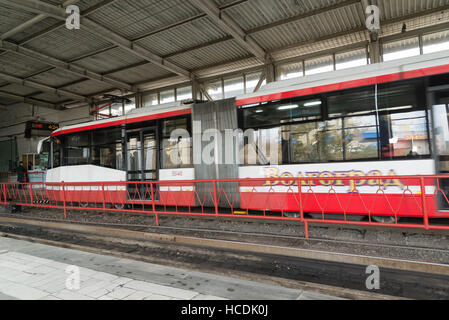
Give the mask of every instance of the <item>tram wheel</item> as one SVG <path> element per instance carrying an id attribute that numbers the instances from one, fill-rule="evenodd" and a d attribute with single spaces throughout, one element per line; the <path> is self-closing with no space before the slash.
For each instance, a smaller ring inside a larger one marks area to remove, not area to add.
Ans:
<path id="1" fill-rule="evenodd" d="M 381 223 L 385 223 L 392 224 L 396 222 L 395 217 L 387 216 L 373 216 L 373 220 L 376 222 Z"/>
<path id="2" fill-rule="evenodd" d="M 80 207 L 84 208 L 88 208 L 89 207 L 89 203 L 80 203 Z"/>
<path id="3" fill-rule="evenodd" d="M 114 204 L 114 208 L 118 210 L 123 210 L 125 207 L 125 205 L 123 204 Z"/>

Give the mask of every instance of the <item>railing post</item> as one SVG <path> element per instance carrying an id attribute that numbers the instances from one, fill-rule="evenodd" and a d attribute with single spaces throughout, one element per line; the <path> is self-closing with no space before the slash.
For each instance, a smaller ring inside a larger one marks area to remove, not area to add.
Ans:
<path id="1" fill-rule="evenodd" d="M 155 216 L 156 222 L 156 226 L 159 226 L 159 222 L 158 215 L 156 212 L 155 207 L 154 190 L 154 186 L 153 182 L 150 182 L 151 196 L 152 202 L 152 206 L 153 212 Z"/>
<path id="2" fill-rule="evenodd" d="M 426 230 L 428 230 L 430 226 L 429 225 L 429 220 L 427 207 L 426 202 L 426 197 L 425 182 L 424 177 L 422 177 L 420 178 L 421 188 L 422 207 L 423 212 L 424 222 L 424 223 Z"/>
<path id="3" fill-rule="evenodd" d="M 215 214 L 218 215 L 218 206 L 217 193 L 216 182 L 214 179 L 213 184 L 214 198 Z"/>
<path id="4" fill-rule="evenodd" d="M 102 192 L 102 198 L 103 206 L 103 210 L 106 210 L 106 206 L 105 191 L 105 184 L 103 183 L 101 184 Z"/>
<path id="5" fill-rule="evenodd" d="M 64 181 L 61 182 L 62 194 L 63 204 L 64 212 L 64 216 L 66 220 L 67 218 L 67 214 L 66 201 L 65 190 Z"/>
<path id="6" fill-rule="evenodd" d="M 300 214 L 300 218 L 301 222 L 304 222 L 304 212 L 302 194 L 302 183 L 301 179 L 298 179 L 298 184 L 299 200 Z"/>
<path id="7" fill-rule="evenodd" d="M 7 198 L 7 194 L 6 183 L 3 184 L 3 189 L 2 191 L 4 199 L 4 204 L 6 205 L 8 203 Z"/>
<path id="8" fill-rule="evenodd" d="M 304 222 L 305 234 L 305 238 L 308 239 L 309 239 L 309 226 L 307 221 Z"/>
<path id="9" fill-rule="evenodd" d="M 29 190 L 30 196 L 30 206 L 33 206 L 33 186 L 30 182 L 29 184 L 30 192 Z"/>

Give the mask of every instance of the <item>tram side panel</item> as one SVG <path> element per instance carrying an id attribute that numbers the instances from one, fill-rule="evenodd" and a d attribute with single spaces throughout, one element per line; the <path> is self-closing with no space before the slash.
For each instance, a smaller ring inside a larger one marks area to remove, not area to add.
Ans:
<path id="1" fill-rule="evenodd" d="M 123 204 L 127 202 L 127 197 L 126 172 L 107 168 L 89 165 L 61 167 L 53 169 L 47 171 L 47 178 L 46 193 L 49 201 L 64 202 L 71 202 L 83 204 L 96 203 L 102 203 Z M 64 191 L 62 188 L 61 182 L 64 182 Z"/>
<path id="2" fill-rule="evenodd" d="M 194 168 L 188 168 L 186 169 L 174 169 L 160 170 L 159 174 L 161 182 L 157 184 L 157 188 L 153 188 L 153 192 L 155 192 L 155 200 L 160 205 L 172 207 L 193 207 L 198 205 L 196 200 L 195 183 L 193 182 L 194 178 Z"/>
<path id="3" fill-rule="evenodd" d="M 284 181 L 269 181 L 253 183 L 249 182 L 242 182 L 240 187 L 241 207 L 246 210 L 259 210 L 289 212 L 299 212 L 302 205 L 303 212 L 316 213 L 341 214 L 368 214 L 382 216 L 394 216 L 423 217 L 421 185 L 420 179 L 406 178 L 404 176 L 425 175 L 435 175 L 433 160 L 417 160 L 415 161 L 401 161 L 379 162 L 301 165 L 281 166 L 266 166 L 240 167 L 240 179 L 255 178 L 265 178 L 269 179 L 286 178 L 323 178 L 318 180 L 309 181 L 301 180 L 301 188 L 298 180 Z M 426 179 L 424 197 L 427 211 L 432 218 L 437 211 L 435 198 L 436 188 L 433 179 Z M 360 180 L 326 180 L 326 178 L 337 178 L 339 177 L 367 177 Z M 392 177 L 388 179 L 375 179 L 380 176 Z"/>

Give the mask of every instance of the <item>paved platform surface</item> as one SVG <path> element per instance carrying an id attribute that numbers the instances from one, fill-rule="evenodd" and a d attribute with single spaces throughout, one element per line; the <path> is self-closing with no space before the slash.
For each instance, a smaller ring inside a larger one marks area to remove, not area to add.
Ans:
<path id="1" fill-rule="evenodd" d="M 124 259 L 22 241 L 0 237 L 0 300 L 166 300 L 220 300 L 224 299 L 237 300 L 327 300 L 336 298 L 314 293 L 291 289 L 232 278 Z M 79 272 L 79 289 L 73 281 L 73 267 L 78 268 Z"/>

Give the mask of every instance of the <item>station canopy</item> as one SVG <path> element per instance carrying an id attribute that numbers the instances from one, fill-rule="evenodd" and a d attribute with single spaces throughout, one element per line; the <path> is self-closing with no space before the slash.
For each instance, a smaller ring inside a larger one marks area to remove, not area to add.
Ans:
<path id="1" fill-rule="evenodd" d="M 380 8 L 381 29 L 378 35 L 383 47 L 384 60 L 394 59 L 397 50 L 413 55 L 435 50 L 442 39 L 448 39 L 449 19 L 449 0 L 183 0 L 0 0 L 0 105 L 8 106 L 21 102 L 58 109 L 70 108 L 80 104 L 99 100 L 106 94 L 125 96 L 158 90 L 157 103 L 166 101 L 163 90 L 171 86 L 180 88 L 174 96 L 189 96 L 186 87 L 197 81 L 200 86 L 210 84 L 205 90 L 214 96 L 213 83 L 217 84 L 218 98 L 222 97 L 219 88 L 227 85 L 238 94 L 255 88 L 258 81 L 257 72 L 262 72 L 267 64 L 273 65 L 278 79 L 286 78 L 340 68 L 353 64 L 364 64 L 369 61 L 368 44 L 372 38 L 366 26 L 366 8 L 372 4 Z M 67 29 L 66 21 L 69 16 L 65 8 L 72 5 L 80 9 L 80 29 Z M 238 82 L 227 81 L 226 77 L 243 75 L 245 86 L 239 89 Z"/>

